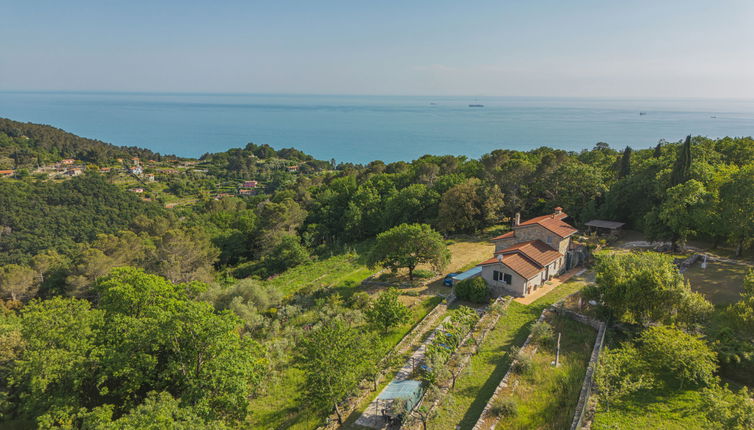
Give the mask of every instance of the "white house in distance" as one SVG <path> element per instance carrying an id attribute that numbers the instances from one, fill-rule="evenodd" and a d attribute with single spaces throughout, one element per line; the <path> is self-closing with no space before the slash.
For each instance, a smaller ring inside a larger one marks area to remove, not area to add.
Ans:
<path id="1" fill-rule="evenodd" d="M 524 297 L 535 291 L 549 279 L 565 271 L 566 267 L 566 257 L 571 247 L 571 236 L 578 231 L 563 220 L 568 216 L 557 206 L 554 213 L 534 218 L 520 223 L 520 215 L 517 213 L 512 231 L 492 239 L 495 244 L 494 257 L 480 264 L 482 271 L 481 275 L 490 287 L 495 297 L 508 294 L 520 297 Z"/>

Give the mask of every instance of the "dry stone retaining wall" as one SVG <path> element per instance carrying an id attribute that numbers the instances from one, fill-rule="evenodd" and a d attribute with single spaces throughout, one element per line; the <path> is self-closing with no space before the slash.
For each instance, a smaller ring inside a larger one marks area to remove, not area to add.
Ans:
<path id="1" fill-rule="evenodd" d="M 516 358 L 514 358 L 511 362 L 508 370 L 498 385 L 487 403 L 475 425 L 472 430 L 480 430 L 483 426 L 486 418 L 489 414 L 489 412 L 492 407 L 494 401 L 502 389 L 506 388 L 515 364 Z M 521 347 L 521 351 L 525 349 L 531 341 L 532 334 L 530 333 Z M 542 311 L 541 316 L 537 319 L 537 323 L 543 321 L 546 314 L 551 308 L 547 308 Z M 494 429 L 499 419 L 496 418 L 490 429 Z"/>
<path id="2" fill-rule="evenodd" d="M 537 321 L 538 322 L 543 320 L 547 311 L 555 311 L 581 323 L 591 326 L 597 330 L 596 338 L 592 353 L 585 375 L 576 409 L 570 429 L 577 430 L 582 426 L 588 402 L 593 386 L 593 378 L 599 358 L 604 342 L 606 327 L 605 323 L 563 308 L 562 305 L 563 301 L 561 301 L 551 307 L 544 310 Z M 482 429 L 494 401 L 502 389 L 508 386 L 508 381 L 515 363 L 515 358 L 505 375 L 489 400 L 473 429 L 478 430 Z M 523 350 L 529 343 L 531 339 L 531 332 L 521 348 Z M 489 428 L 494 430 L 499 419 L 495 418 L 494 422 Z"/>

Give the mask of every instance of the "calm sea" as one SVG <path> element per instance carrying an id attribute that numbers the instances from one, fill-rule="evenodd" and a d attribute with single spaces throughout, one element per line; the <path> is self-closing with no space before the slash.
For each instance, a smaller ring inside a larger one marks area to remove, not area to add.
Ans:
<path id="1" fill-rule="evenodd" d="M 295 147 L 322 159 L 352 162 L 411 160 L 425 154 L 451 154 L 477 157 L 498 148 L 525 150 L 546 146 L 576 151 L 592 147 L 600 140 L 620 149 L 628 145 L 638 149 L 653 146 L 661 139 L 676 141 L 689 134 L 713 137 L 754 135 L 754 100 L 672 100 L 481 97 L 330 96 L 288 95 L 108 93 L 32 92 L 0 92 L 0 116 L 21 121 L 49 124 L 85 137 L 94 138 L 115 144 L 146 147 L 161 153 L 194 156 L 243 146 L 247 143 L 268 144 L 276 148 Z M 468 107 L 479 103 L 485 107 Z"/>

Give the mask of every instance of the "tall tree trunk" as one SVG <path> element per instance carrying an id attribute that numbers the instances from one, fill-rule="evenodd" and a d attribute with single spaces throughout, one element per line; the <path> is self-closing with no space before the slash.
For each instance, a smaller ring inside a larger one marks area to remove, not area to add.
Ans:
<path id="1" fill-rule="evenodd" d="M 410 282 L 411 281 L 413 281 L 413 272 L 415 267 L 408 267 L 409 275 Z"/>
<path id="2" fill-rule="evenodd" d="M 334 402 L 334 409 L 336 413 L 338 421 L 338 424 L 342 425 L 343 424 L 343 420 L 341 412 L 339 409 L 337 402 Z"/>
<path id="3" fill-rule="evenodd" d="M 743 239 L 740 239 L 737 244 L 736 251 L 735 257 L 740 257 L 742 253 L 743 249 Z"/>

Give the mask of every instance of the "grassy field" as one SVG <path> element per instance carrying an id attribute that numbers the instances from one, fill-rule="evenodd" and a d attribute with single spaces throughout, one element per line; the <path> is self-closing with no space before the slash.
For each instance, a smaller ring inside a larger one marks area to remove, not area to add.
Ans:
<path id="1" fill-rule="evenodd" d="M 331 257 L 295 267 L 274 278 L 264 282 L 275 287 L 286 296 L 290 296 L 300 291 L 313 288 L 333 286 L 337 287 L 346 286 L 355 286 L 374 272 L 365 266 L 356 252 Z M 347 289 L 342 291 L 345 293 Z"/>
<path id="2" fill-rule="evenodd" d="M 699 391 L 683 391 L 667 392 L 659 390 L 644 390 L 636 393 L 619 403 L 611 405 L 609 412 L 601 408 L 595 416 L 592 429 L 597 430 L 650 429 L 677 430 L 692 430 L 713 429 L 704 416 Z"/>
<path id="3" fill-rule="evenodd" d="M 726 305 L 738 301 L 740 293 L 743 291 L 743 280 L 750 267 L 744 264 L 736 264 L 724 262 L 708 262 L 706 269 L 702 269 L 700 264 L 695 264 L 685 271 L 684 275 L 689 281 L 693 290 L 703 293 L 713 304 L 720 305 Z"/>
<path id="4" fill-rule="evenodd" d="M 471 429 L 475 423 L 498 384 L 508 369 L 510 362 L 509 351 L 514 346 L 520 346 L 528 335 L 531 324 L 538 318 L 544 308 L 577 291 L 587 284 L 581 280 L 573 279 L 557 288 L 530 305 L 523 305 L 516 302 L 511 303 L 506 313 L 498 322 L 495 329 L 490 332 L 482 345 L 478 354 L 472 358 L 465 373 L 457 381 L 456 386 L 446 397 L 439 408 L 438 415 L 430 424 L 431 429 L 457 429 Z"/>
<path id="5" fill-rule="evenodd" d="M 553 326 L 556 334 L 561 333 L 561 344 L 560 365 L 556 368 L 551 364 L 555 359 L 555 345 L 540 346 L 533 358 L 533 367 L 531 372 L 515 377 L 507 390 L 502 391 L 499 398 L 511 398 L 518 404 L 518 416 L 502 419 L 497 427 L 507 429 L 563 429 L 569 427 L 574 415 L 584 377 L 596 336 L 596 331 L 591 327 L 566 317 L 555 316 L 547 321 Z"/>

